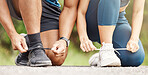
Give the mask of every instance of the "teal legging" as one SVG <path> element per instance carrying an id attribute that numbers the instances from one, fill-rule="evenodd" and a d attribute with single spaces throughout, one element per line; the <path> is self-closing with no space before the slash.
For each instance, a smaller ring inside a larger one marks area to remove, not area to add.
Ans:
<path id="1" fill-rule="evenodd" d="M 86 16 L 87 26 L 87 33 L 89 37 L 92 41 L 96 41 L 100 43 L 100 39 L 99 34 L 98 25 L 103 25 L 107 26 L 112 25 L 116 25 L 116 27 L 114 31 L 113 38 L 113 47 L 116 48 L 125 48 L 130 38 L 131 34 L 131 27 L 128 22 L 125 16 L 125 11 L 119 13 L 120 7 L 120 0 L 90 0 L 90 3 L 87 12 Z M 119 57 L 121 61 L 121 65 L 124 66 L 138 66 L 142 64 L 145 56 L 144 50 L 142 44 L 140 40 L 139 41 L 139 47 L 140 47 L 138 51 L 134 53 L 131 53 L 131 52 L 127 50 L 117 51 L 121 54 L 119 55 L 116 53 L 118 57 Z"/>

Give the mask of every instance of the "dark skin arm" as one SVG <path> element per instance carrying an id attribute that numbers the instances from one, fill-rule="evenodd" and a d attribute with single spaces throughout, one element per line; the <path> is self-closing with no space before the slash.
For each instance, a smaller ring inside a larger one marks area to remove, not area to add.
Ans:
<path id="1" fill-rule="evenodd" d="M 61 14 L 59 18 L 59 29 L 60 37 L 64 37 L 68 39 L 69 39 L 73 28 L 76 20 L 77 14 L 77 10 L 78 0 L 64 0 L 64 6 Z M 57 54 L 61 54 L 65 52 L 66 48 L 66 44 L 65 40 L 60 40 L 56 42 L 55 43 L 52 48 L 53 52 Z"/>
<path id="2" fill-rule="evenodd" d="M 0 0 L 0 23 L 2 24 L 6 31 L 8 35 L 11 40 L 13 49 L 16 50 L 18 50 L 22 53 L 27 51 L 28 49 L 27 44 L 26 46 L 25 38 L 17 33 L 14 27 L 10 14 L 6 1 L 7 0 Z"/>

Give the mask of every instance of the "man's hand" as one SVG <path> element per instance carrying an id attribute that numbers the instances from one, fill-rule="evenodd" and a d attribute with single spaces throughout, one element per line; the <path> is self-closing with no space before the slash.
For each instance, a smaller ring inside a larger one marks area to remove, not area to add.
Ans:
<path id="1" fill-rule="evenodd" d="M 52 48 L 52 50 L 56 55 L 57 56 L 63 56 L 66 50 L 66 41 L 64 40 L 60 40 L 56 41 Z"/>
<path id="2" fill-rule="evenodd" d="M 82 39 L 81 41 L 80 48 L 81 48 L 83 52 L 87 52 L 92 51 L 96 49 L 98 49 L 93 45 L 92 41 L 91 41 L 88 39 Z"/>
<path id="3" fill-rule="evenodd" d="M 13 34 L 10 38 L 12 43 L 12 46 L 14 50 L 18 50 L 22 53 L 27 52 L 28 49 L 25 38 L 22 36 L 16 33 L 17 34 Z"/>
<path id="4" fill-rule="evenodd" d="M 138 41 L 139 40 L 134 40 L 130 39 L 128 42 L 126 47 L 128 48 L 126 49 L 134 53 L 135 51 L 136 53 L 139 48 Z"/>

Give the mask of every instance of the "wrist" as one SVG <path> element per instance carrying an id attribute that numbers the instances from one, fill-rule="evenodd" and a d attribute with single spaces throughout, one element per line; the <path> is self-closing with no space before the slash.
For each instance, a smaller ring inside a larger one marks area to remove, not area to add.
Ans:
<path id="1" fill-rule="evenodd" d="M 130 38 L 132 40 L 139 41 L 139 36 L 138 35 L 134 35 L 133 32 Z"/>
<path id="2" fill-rule="evenodd" d="M 62 37 L 58 40 L 62 40 L 66 42 L 66 47 L 68 47 L 70 43 L 70 40 L 64 37 Z"/>
<path id="3" fill-rule="evenodd" d="M 138 43 L 139 39 L 140 38 L 135 37 L 131 37 L 130 40 L 135 41 L 137 41 Z"/>
<path id="4" fill-rule="evenodd" d="M 66 41 L 62 39 L 59 39 L 59 41 L 63 42 L 66 46 Z"/>
<path id="5" fill-rule="evenodd" d="M 15 31 L 11 31 L 7 33 L 9 34 L 8 35 L 10 39 L 16 36 L 17 35 L 19 34 Z"/>
<path id="6" fill-rule="evenodd" d="M 87 37 L 80 37 L 80 43 L 82 41 L 89 40 L 89 38 Z"/>

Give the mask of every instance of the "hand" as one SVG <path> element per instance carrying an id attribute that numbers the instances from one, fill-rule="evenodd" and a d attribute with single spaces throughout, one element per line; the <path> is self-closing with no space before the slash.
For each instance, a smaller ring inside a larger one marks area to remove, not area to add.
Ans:
<path id="1" fill-rule="evenodd" d="M 81 48 L 83 52 L 87 52 L 92 51 L 96 49 L 98 49 L 93 45 L 92 41 L 91 41 L 88 39 L 81 39 L 83 40 L 79 40 L 81 41 L 80 48 Z"/>
<path id="2" fill-rule="evenodd" d="M 126 47 L 128 48 L 126 49 L 134 53 L 135 52 L 139 49 L 138 41 L 140 40 L 136 40 L 130 39 L 128 42 Z"/>
<path id="3" fill-rule="evenodd" d="M 22 53 L 27 52 L 28 49 L 25 38 L 22 36 L 16 33 L 17 34 L 13 34 L 10 38 L 12 43 L 12 46 L 14 50 L 18 50 Z"/>
<path id="4" fill-rule="evenodd" d="M 56 56 L 63 56 L 66 50 L 66 41 L 64 40 L 59 40 L 57 41 L 56 41 L 51 50 L 55 53 Z"/>

